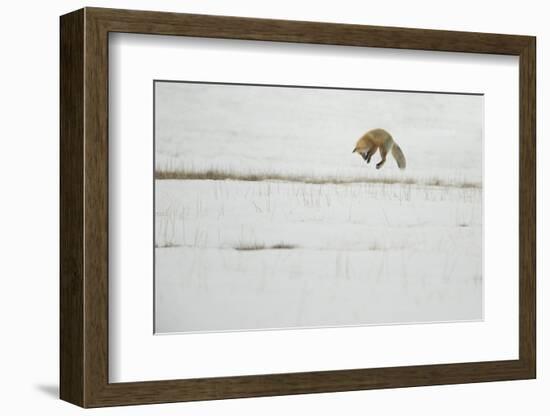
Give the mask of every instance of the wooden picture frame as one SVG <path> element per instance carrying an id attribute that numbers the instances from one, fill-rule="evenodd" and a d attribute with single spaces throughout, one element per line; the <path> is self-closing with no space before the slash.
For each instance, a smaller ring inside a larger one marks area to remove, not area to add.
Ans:
<path id="1" fill-rule="evenodd" d="M 536 303 L 535 292 L 536 242 L 535 59 L 535 37 L 523 36 L 337 24 L 93 8 L 86 8 L 62 16 L 60 20 L 60 85 L 60 133 L 61 137 L 60 198 L 60 393 L 61 399 L 83 407 L 93 407 L 342 391 L 526 379 L 536 377 Z M 520 125 L 519 138 L 520 177 L 519 182 L 519 359 L 514 360 L 329 371 L 122 383 L 110 383 L 108 377 L 108 133 L 108 36 L 111 32 L 288 42 L 509 55 L 518 56 L 520 69 L 519 114 Z"/>

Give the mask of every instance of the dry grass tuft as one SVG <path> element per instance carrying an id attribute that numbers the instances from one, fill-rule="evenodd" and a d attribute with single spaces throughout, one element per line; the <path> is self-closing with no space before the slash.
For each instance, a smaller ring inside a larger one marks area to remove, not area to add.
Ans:
<path id="1" fill-rule="evenodd" d="M 289 244 L 284 243 L 280 243 L 273 245 L 267 246 L 263 244 L 253 243 L 255 244 L 243 244 L 233 248 L 236 250 L 241 251 L 271 250 L 278 249 L 287 250 L 296 248 L 297 246 Z"/>
<path id="2" fill-rule="evenodd" d="M 180 245 L 172 242 L 166 242 L 159 244 L 155 244 L 155 248 L 169 248 L 180 247 Z"/>

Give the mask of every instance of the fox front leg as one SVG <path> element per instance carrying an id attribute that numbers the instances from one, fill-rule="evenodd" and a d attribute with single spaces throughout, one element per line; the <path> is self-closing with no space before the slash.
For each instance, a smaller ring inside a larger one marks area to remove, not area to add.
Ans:
<path id="1" fill-rule="evenodd" d="M 370 151 L 364 152 L 362 152 L 361 155 L 364 160 L 367 163 L 369 163 L 373 154 L 373 152 L 369 150 Z"/>
<path id="2" fill-rule="evenodd" d="M 369 162 L 370 164 L 371 159 L 374 154 L 376 150 L 374 149 L 370 149 L 367 153 L 365 159 L 368 165 Z"/>
<path id="3" fill-rule="evenodd" d="M 381 157 L 382 158 L 380 162 L 376 164 L 376 169 L 380 169 L 386 161 L 387 152 L 383 147 L 380 149 Z"/>

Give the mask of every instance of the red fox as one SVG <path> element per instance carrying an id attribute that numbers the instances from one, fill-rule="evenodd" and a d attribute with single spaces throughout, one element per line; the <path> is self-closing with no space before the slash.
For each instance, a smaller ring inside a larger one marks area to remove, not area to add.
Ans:
<path id="1" fill-rule="evenodd" d="M 400 147 L 395 142 L 390 134 L 385 130 L 380 128 L 371 130 L 364 134 L 358 141 L 352 153 L 359 153 L 367 163 L 370 163 L 372 156 L 380 149 L 381 161 L 376 164 L 376 168 L 380 169 L 386 161 L 386 156 L 390 150 L 396 161 L 399 168 L 404 170 L 406 166 L 406 159 Z"/>

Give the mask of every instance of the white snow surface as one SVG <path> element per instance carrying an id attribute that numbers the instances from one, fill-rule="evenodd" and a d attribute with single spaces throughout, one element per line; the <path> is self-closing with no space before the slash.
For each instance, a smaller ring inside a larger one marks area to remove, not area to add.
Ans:
<path id="1" fill-rule="evenodd" d="M 483 96 L 469 95 L 337 90 L 156 82 L 155 151 L 156 169 L 199 171 L 213 170 L 251 174 L 271 173 L 320 179 L 351 179 L 353 184 L 316 184 L 283 181 L 189 180 L 155 180 L 155 332 L 162 333 L 247 330 L 479 320 L 483 318 L 482 228 Z M 387 129 L 406 154 L 408 168 L 400 172 L 391 156 L 380 171 L 351 152 L 357 139 L 368 129 L 379 127 Z"/>

